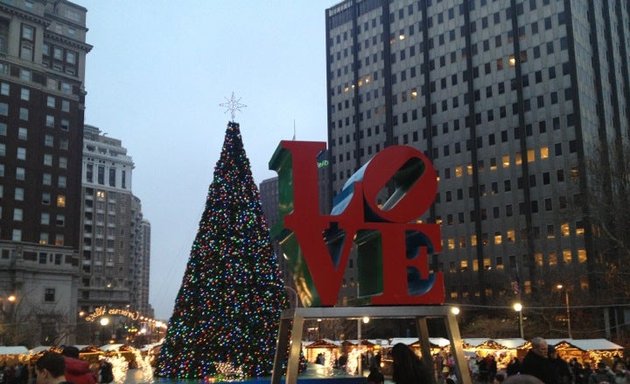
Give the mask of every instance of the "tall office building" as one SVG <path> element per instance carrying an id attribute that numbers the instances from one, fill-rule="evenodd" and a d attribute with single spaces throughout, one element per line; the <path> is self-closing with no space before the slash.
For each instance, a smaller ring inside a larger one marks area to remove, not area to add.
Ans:
<path id="1" fill-rule="evenodd" d="M 602 178 L 589 165 L 596 162 L 603 175 L 620 166 L 621 147 L 628 144 L 630 92 L 629 75 L 630 5 L 623 1 L 554 0 L 396 0 L 348 0 L 326 10 L 328 138 L 331 154 L 333 191 L 338 194 L 344 182 L 371 157 L 387 146 L 398 144 L 411 145 L 428 155 L 439 173 L 439 191 L 434 205 L 422 218 L 442 225 L 443 250 L 433 261 L 433 268 L 444 271 L 447 301 L 505 303 L 522 294 L 534 300 L 538 291 L 547 291 L 561 282 L 575 293 L 578 301 L 590 295 L 576 295 L 581 291 L 595 294 L 608 262 L 614 264 L 617 253 L 603 251 L 589 200 Z M 346 280 L 357 278 L 351 261 Z M 603 200 L 610 200 L 614 193 L 604 187 Z M 601 296 L 600 303 L 614 299 Z"/>
<path id="2" fill-rule="evenodd" d="M 98 128 L 85 124 L 83 159 L 83 219 L 81 253 L 81 283 L 79 287 L 79 304 L 82 311 L 89 312 L 98 307 L 119 308 L 128 308 L 145 316 L 152 316 L 152 310 L 148 304 L 150 256 L 150 223 L 143 218 L 140 199 L 132 194 L 132 171 L 134 167 L 133 161 L 119 139 L 109 137 Z"/>
<path id="3" fill-rule="evenodd" d="M 0 320 L 3 325 L 0 330 L 0 343 L 15 344 L 67 343 L 76 323 L 77 303 L 76 296 L 79 272 L 79 242 L 81 181 L 81 149 L 83 133 L 85 57 L 92 47 L 86 43 L 85 8 L 64 0 L 51 1 L 37 0 L 0 0 L 0 307 Z"/>

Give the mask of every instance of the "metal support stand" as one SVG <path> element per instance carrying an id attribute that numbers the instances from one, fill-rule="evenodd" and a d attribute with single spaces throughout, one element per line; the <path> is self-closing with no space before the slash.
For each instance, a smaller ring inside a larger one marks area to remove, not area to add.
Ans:
<path id="1" fill-rule="evenodd" d="M 274 361 L 271 384 L 279 384 L 282 376 L 282 361 L 285 352 L 290 347 L 286 376 L 286 384 L 296 384 L 298 373 L 301 344 L 301 337 L 305 319 L 334 318 L 355 319 L 367 316 L 373 319 L 383 318 L 388 319 L 407 319 L 412 318 L 416 320 L 423 361 L 433 374 L 433 364 L 430 349 L 427 319 L 432 318 L 443 319 L 454 358 L 459 384 L 472 384 L 462 347 L 462 342 L 455 316 L 450 312 L 450 308 L 445 306 L 389 306 L 387 307 L 327 307 L 305 308 L 293 308 L 283 311 L 280 322 L 278 340 Z M 289 329 L 292 323 L 291 340 L 289 340 Z"/>

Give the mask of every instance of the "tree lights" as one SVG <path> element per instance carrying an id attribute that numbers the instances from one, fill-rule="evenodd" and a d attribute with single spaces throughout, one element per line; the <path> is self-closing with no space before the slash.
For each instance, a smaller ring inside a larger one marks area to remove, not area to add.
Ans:
<path id="1" fill-rule="evenodd" d="M 272 368 L 280 310 L 288 307 L 286 295 L 270 240 L 268 227 L 263 217 L 258 190 L 252 176 L 249 161 L 244 150 L 238 123 L 229 122 L 221 154 L 215 168 L 214 178 L 209 188 L 205 207 L 193 245 L 185 273 L 158 362 L 157 376 L 192 379 L 222 375 L 225 366 L 230 366 L 245 376 L 267 376 Z"/>

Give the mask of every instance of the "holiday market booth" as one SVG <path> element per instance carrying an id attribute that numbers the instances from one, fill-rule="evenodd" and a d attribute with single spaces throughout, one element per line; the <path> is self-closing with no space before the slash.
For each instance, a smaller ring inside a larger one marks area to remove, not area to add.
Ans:
<path id="1" fill-rule="evenodd" d="M 499 339 L 481 338 L 463 338 L 463 348 L 466 355 L 470 358 L 481 357 L 485 357 L 489 355 L 493 355 L 497 363 L 499 369 L 505 368 L 510 361 L 515 357 L 522 359 L 530 348 L 530 343 L 524 339 L 518 338 Z"/>
<path id="2" fill-rule="evenodd" d="M 25 357 L 28 353 L 28 349 L 23 346 L 0 346 L 0 365 L 4 366 L 17 364 L 19 362 L 23 362 L 27 359 Z"/>
<path id="3" fill-rule="evenodd" d="M 388 345 L 382 347 L 381 368 L 384 374 L 391 375 L 393 361 L 391 355 L 391 350 L 395 344 L 401 343 L 408 346 L 419 356 L 421 356 L 421 346 L 418 338 L 392 338 Z M 429 337 L 429 348 L 432 356 L 448 350 L 450 343 L 448 339 L 437 337 Z"/>
<path id="4" fill-rule="evenodd" d="M 85 360 L 92 364 L 93 363 L 98 363 L 100 357 L 104 355 L 104 353 L 99 347 L 92 345 L 76 345 L 75 347 L 79 349 L 79 353 L 80 359 Z"/>
<path id="5" fill-rule="evenodd" d="M 598 362 L 603 360 L 608 366 L 612 366 L 614 357 L 618 357 L 623 358 L 624 354 L 624 349 L 623 347 L 605 339 L 547 339 L 548 344 L 554 346 L 559 356 L 567 362 L 574 358 L 582 364 L 589 363 L 592 367 Z"/>
<path id="6" fill-rule="evenodd" d="M 380 352 L 383 347 L 389 347 L 389 341 L 384 339 L 362 339 L 360 343 L 355 339 L 350 340 L 346 340 L 341 343 L 343 353 L 349 353 L 358 349 L 360 349 L 361 354 L 365 354 L 370 357 Z"/>
<path id="7" fill-rule="evenodd" d="M 311 343 L 304 347 L 306 351 L 306 360 L 309 362 L 316 362 L 318 354 L 322 354 L 324 358 L 324 365 L 328 364 L 331 361 L 335 361 L 341 353 L 341 342 L 329 339 L 321 339 Z"/>

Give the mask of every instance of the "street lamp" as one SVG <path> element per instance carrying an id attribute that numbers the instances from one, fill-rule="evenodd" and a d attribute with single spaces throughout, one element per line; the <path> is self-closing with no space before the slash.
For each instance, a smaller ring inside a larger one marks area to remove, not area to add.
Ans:
<path id="1" fill-rule="evenodd" d="M 568 336 L 571 340 L 572 338 L 571 324 L 570 311 L 570 307 L 569 294 L 568 289 L 563 286 L 562 284 L 557 284 L 556 288 L 562 291 L 564 287 L 565 299 L 566 312 L 567 322 L 567 326 Z"/>
<path id="2" fill-rule="evenodd" d="M 519 318 L 519 326 L 520 338 L 523 339 L 524 339 L 523 321 L 522 316 L 523 305 L 519 302 L 518 302 L 513 305 L 513 309 L 517 312 L 518 312 Z"/>
<path id="3" fill-rule="evenodd" d="M 451 307 L 450 311 L 451 311 L 452 314 L 456 316 L 459 315 L 460 311 L 460 308 L 458 307 Z"/>
<path id="4" fill-rule="evenodd" d="M 0 321 L 6 324 L 7 331 L 3 332 L 0 336 L 0 343 L 4 343 L 7 342 L 6 337 L 8 337 L 9 343 L 15 342 L 18 337 L 18 329 L 19 323 L 17 320 L 18 302 L 16 294 L 10 294 L 5 297 L 0 296 Z M 6 300 L 6 308 L 5 305 L 5 298 Z"/>
<path id="5" fill-rule="evenodd" d="M 102 317 L 99 321 L 99 322 L 102 327 L 102 332 L 100 337 L 102 345 L 103 344 L 104 344 L 106 339 L 107 325 L 111 324 L 110 323 L 110 319 L 107 317 Z"/>
<path id="6" fill-rule="evenodd" d="M 359 352 L 358 357 L 358 364 L 357 366 L 358 374 L 362 376 L 362 357 L 361 350 L 362 352 L 361 331 L 361 323 L 368 324 L 370 320 L 369 316 L 365 316 L 357 319 L 357 327 L 358 349 Z"/>

